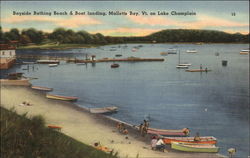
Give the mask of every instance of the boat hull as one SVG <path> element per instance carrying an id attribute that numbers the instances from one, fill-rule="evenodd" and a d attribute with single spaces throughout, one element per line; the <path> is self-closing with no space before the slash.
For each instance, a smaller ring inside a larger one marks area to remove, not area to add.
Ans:
<path id="1" fill-rule="evenodd" d="M 188 69 L 190 70 L 186 70 L 186 72 L 207 72 L 212 70 L 199 69 Z"/>
<path id="2" fill-rule="evenodd" d="M 45 91 L 52 91 L 54 89 L 45 87 L 36 86 L 32 86 L 31 88 L 36 90 Z"/>
<path id="3" fill-rule="evenodd" d="M 149 128 L 147 131 L 148 134 L 158 135 L 167 136 L 175 136 L 184 137 L 189 136 L 181 130 L 172 130 L 174 131 L 168 130 L 154 130 Z"/>
<path id="4" fill-rule="evenodd" d="M 75 101 L 79 98 L 75 97 L 61 96 L 57 95 L 47 94 L 46 97 L 50 99 L 60 100 L 67 101 Z"/>
<path id="5" fill-rule="evenodd" d="M 201 144 L 196 144 L 182 143 L 175 142 L 171 143 L 171 148 L 176 150 L 188 152 L 198 152 L 213 153 L 217 153 L 219 150 L 219 148 L 213 145 Z"/>
<path id="6" fill-rule="evenodd" d="M 217 139 L 216 138 L 211 136 L 206 136 L 208 137 L 200 137 L 201 140 L 199 141 L 194 141 L 194 137 L 167 137 L 163 138 L 164 143 L 167 144 L 171 144 L 173 142 L 191 143 L 202 144 L 215 144 L 217 143 Z"/>
<path id="7" fill-rule="evenodd" d="M 91 108 L 90 111 L 91 113 L 100 114 L 105 114 L 110 113 L 117 112 L 117 109 L 119 108 L 115 107 L 105 107 L 103 108 Z"/>

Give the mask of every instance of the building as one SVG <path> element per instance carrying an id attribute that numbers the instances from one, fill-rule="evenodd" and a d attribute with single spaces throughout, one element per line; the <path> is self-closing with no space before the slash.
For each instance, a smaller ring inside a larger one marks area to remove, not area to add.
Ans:
<path id="1" fill-rule="evenodd" d="M 6 44 L 0 44 L 0 69 L 8 69 L 15 63 L 16 59 L 16 51 L 15 53 L 16 48 L 14 46 Z"/>

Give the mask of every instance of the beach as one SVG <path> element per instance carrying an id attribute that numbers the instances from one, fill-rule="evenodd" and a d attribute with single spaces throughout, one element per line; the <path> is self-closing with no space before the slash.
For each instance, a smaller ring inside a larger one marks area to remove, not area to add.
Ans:
<path id="1" fill-rule="evenodd" d="M 115 122 L 113 120 L 109 121 L 107 117 L 91 114 L 85 109 L 81 108 L 76 105 L 72 103 L 60 101 L 50 100 L 45 97 L 46 94 L 38 91 L 33 90 L 29 87 L 13 86 L 1 86 L 1 106 L 7 109 L 14 108 L 17 113 L 20 114 L 27 113 L 28 116 L 40 115 L 44 117 L 47 125 L 54 125 L 62 127 L 61 132 L 77 140 L 89 145 L 92 145 L 96 142 L 100 142 L 100 144 L 114 150 L 116 152 L 118 152 L 120 157 L 129 157 L 133 158 L 137 157 L 142 158 L 142 157 L 149 158 L 175 158 L 180 157 L 205 158 L 210 157 L 208 158 L 224 157 L 218 154 L 198 153 L 190 153 L 178 152 L 171 150 L 167 150 L 164 152 L 155 151 L 151 150 L 150 143 L 147 138 L 141 138 L 136 132 L 129 129 L 129 135 L 124 135 L 119 133 L 115 126 Z M 24 101 L 29 102 L 32 106 L 19 106 Z"/>

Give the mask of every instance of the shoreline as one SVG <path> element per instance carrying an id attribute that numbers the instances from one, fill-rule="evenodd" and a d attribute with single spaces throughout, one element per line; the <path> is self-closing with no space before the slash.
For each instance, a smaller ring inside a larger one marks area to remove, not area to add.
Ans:
<path id="1" fill-rule="evenodd" d="M 89 48 L 94 48 L 102 46 L 114 45 L 129 44 L 189 44 L 198 45 L 215 44 L 249 44 L 247 43 L 223 43 L 225 42 L 219 43 L 215 43 L 193 42 L 169 42 L 161 43 L 143 42 L 138 42 L 134 43 L 119 43 L 103 44 L 104 45 L 98 44 L 66 44 L 64 44 L 69 46 L 63 46 L 63 43 L 62 46 L 50 46 L 40 45 L 22 46 L 21 48 L 17 47 L 17 50 L 68 50 L 72 49 Z"/>
<path id="2" fill-rule="evenodd" d="M 67 135 L 73 138 L 86 144 L 93 145 L 94 142 L 100 141 L 102 145 L 106 146 L 118 152 L 120 157 L 135 157 L 139 154 L 139 158 L 146 157 L 160 157 L 164 158 L 191 157 L 195 158 L 210 157 L 210 158 L 225 157 L 225 156 L 219 154 L 199 153 L 191 153 L 179 152 L 169 149 L 166 150 L 169 151 L 164 153 L 157 151 L 152 151 L 150 147 L 150 140 L 149 136 L 144 138 L 139 135 L 137 130 L 133 129 L 130 124 L 125 125 L 129 131 L 128 139 L 125 139 L 126 135 L 124 135 L 118 132 L 115 126 L 118 120 L 109 116 L 94 114 L 89 113 L 87 108 L 83 108 L 79 106 L 75 103 L 54 100 L 50 100 L 45 97 L 46 93 L 37 91 L 32 89 L 28 87 L 5 86 L 1 86 L 1 105 L 7 109 L 14 107 L 18 114 L 22 114 L 28 111 L 28 115 L 42 115 L 45 119 L 46 125 L 51 124 L 62 126 L 62 132 Z M 18 106 L 23 101 L 27 101 L 34 105 L 32 106 Z"/>

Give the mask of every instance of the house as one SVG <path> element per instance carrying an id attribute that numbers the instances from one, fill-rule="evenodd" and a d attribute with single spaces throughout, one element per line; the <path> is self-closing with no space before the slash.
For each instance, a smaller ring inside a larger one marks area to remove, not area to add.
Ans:
<path id="1" fill-rule="evenodd" d="M 15 53 L 16 48 L 14 46 L 6 44 L 0 44 L 0 69 L 8 69 L 15 63 L 16 59 L 16 51 Z"/>

